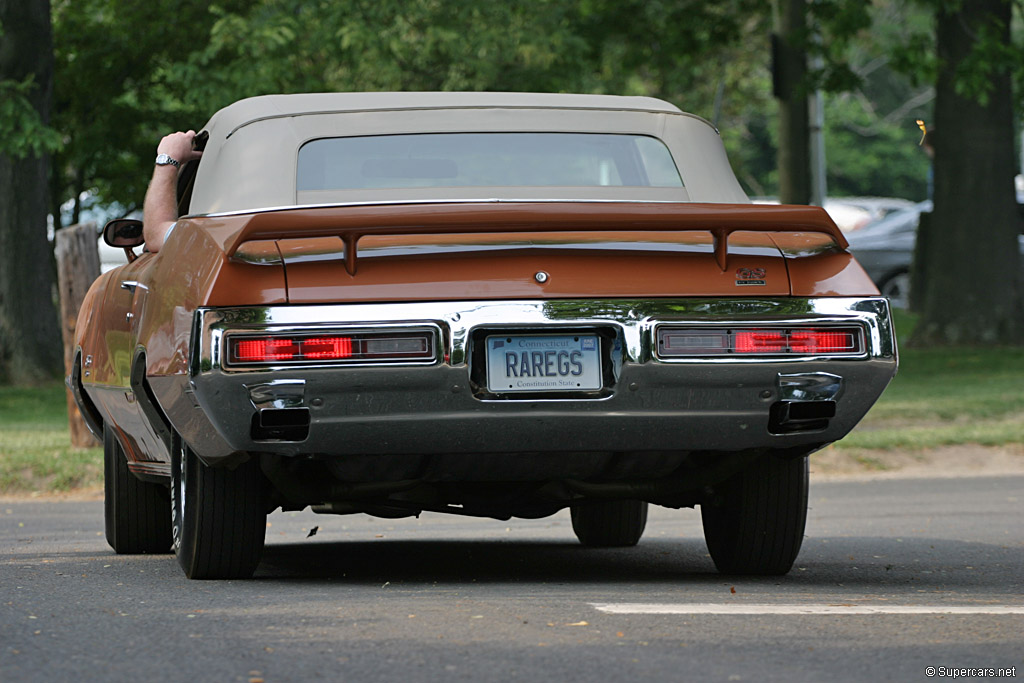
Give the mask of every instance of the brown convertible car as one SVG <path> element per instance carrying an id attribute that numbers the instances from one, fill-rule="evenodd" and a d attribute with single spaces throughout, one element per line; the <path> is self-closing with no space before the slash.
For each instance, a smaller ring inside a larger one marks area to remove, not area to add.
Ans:
<path id="1" fill-rule="evenodd" d="M 277 508 L 397 518 L 429 511 L 507 519 L 544 517 L 570 507 L 574 533 L 587 546 L 634 546 L 644 531 L 648 504 L 677 508 L 700 506 L 709 552 L 721 573 L 782 574 L 789 570 L 800 548 L 806 515 L 808 454 L 846 435 L 877 399 L 897 368 L 889 309 L 824 211 L 812 206 L 752 206 L 731 172 L 718 133 L 709 123 L 659 100 L 630 97 L 480 93 L 353 93 L 256 97 L 218 111 L 198 137 L 205 154 L 179 171 L 179 219 L 159 253 L 143 252 L 139 222 L 113 221 L 104 232 L 108 243 L 129 249 L 131 262 L 97 279 L 81 311 L 70 387 L 106 452 L 106 537 L 117 553 L 174 552 L 190 578 L 249 577 L 259 565 L 267 515 Z"/>

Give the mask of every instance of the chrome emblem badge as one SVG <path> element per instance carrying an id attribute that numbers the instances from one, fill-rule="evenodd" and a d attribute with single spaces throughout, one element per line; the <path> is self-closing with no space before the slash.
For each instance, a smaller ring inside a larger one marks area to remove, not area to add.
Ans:
<path id="1" fill-rule="evenodd" d="M 752 268 L 743 267 L 736 270 L 736 286 L 766 286 L 766 269 L 758 267 Z"/>

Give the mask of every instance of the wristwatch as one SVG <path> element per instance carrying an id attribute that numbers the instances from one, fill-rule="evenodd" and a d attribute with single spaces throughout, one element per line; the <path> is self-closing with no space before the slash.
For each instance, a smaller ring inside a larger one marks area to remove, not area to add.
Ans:
<path id="1" fill-rule="evenodd" d="M 155 164 L 159 166 L 172 165 L 176 168 L 180 168 L 180 162 L 167 154 L 161 153 L 156 157 Z"/>

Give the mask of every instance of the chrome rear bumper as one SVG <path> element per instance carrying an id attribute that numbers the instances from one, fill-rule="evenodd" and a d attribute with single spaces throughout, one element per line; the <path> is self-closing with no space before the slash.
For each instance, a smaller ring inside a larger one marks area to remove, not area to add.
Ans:
<path id="1" fill-rule="evenodd" d="M 211 464 L 240 452 L 332 456 L 421 453 L 608 452 L 670 450 L 733 451 L 754 448 L 809 448 L 843 438 L 867 412 L 896 372 L 897 356 L 887 301 L 881 298 L 492 301 L 260 307 L 198 310 L 195 317 L 189 376 L 150 377 L 151 386 L 173 426 L 204 460 Z M 495 331 L 555 331 L 600 329 L 606 340 L 610 372 L 603 391 L 579 396 L 495 396 L 482 389 L 473 369 L 481 356 L 478 339 Z M 230 369 L 223 362 L 225 335 L 238 332 L 299 333 L 352 329 L 374 329 L 381 326 L 435 330 L 437 357 L 429 364 L 306 366 Z M 767 359 L 731 356 L 662 359 L 653 350 L 657 325 L 681 322 L 696 325 L 856 324 L 864 328 L 865 352 L 854 357 L 800 356 Z M 797 414 L 792 430 L 779 429 L 778 420 L 790 420 L 789 403 L 817 403 L 830 409 L 809 411 L 811 417 L 834 413 L 801 425 Z"/>

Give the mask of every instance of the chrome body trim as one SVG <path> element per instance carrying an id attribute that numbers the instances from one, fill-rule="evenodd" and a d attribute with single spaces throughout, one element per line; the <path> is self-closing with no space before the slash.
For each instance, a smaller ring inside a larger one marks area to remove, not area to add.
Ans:
<path id="1" fill-rule="evenodd" d="M 680 204 L 680 199 L 655 200 L 651 199 L 631 199 L 531 198 L 527 197 L 513 198 L 485 197 L 487 198 L 454 198 L 364 201 L 354 202 L 335 202 L 311 204 L 301 204 L 251 208 L 219 212 L 188 214 L 180 218 L 217 218 L 308 209 L 336 208 L 374 206 L 418 205 L 510 203 L 546 204 L 550 203 L 569 204 Z"/>
<path id="2" fill-rule="evenodd" d="M 843 388 L 843 377 L 830 373 L 819 372 L 815 373 L 780 374 L 777 381 L 780 400 L 787 401 L 833 401 L 839 398 Z"/>
<path id="3" fill-rule="evenodd" d="M 843 437 L 873 404 L 896 371 L 897 355 L 887 300 L 880 298 L 718 298 L 641 300 L 474 301 L 312 305 L 199 309 L 195 316 L 189 375 L 151 376 L 149 381 L 173 426 L 208 464 L 240 452 L 344 457 L 411 453 L 483 453 L 678 450 L 733 451 L 754 448 L 816 447 Z M 477 339 L 495 331 L 598 330 L 605 340 L 610 390 L 602 395 L 502 396 L 480 391 L 473 374 Z M 235 369 L 222 367 L 222 341 L 225 333 L 378 329 L 382 327 L 436 330 L 436 359 L 430 364 L 363 364 L 356 366 L 290 366 Z M 659 323 L 857 325 L 864 329 L 865 353 L 856 356 L 720 357 L 659 359 L 653 351 Z M 837 413 L 824 430 L 771 435 L 767 429 L 769 407 L 779 400 L 837 400 Z M 310 409 L 310 432 L 302 442 L 253 440 L 250 428 L 255 410 L 278 405 Z"/>
<path id="4" fill-rule="evenodd" d="M 256 410 L 296 408 L 305 406 L 305 380 L 275 380 L 252 384 L 243 384 L 249 393 L 250 400 Z"/>
<path id="5" fill-rule="evenodd" d="M 139 288 L 148 291 L 149 288 L 145 285 L 137 281 L 129 280 L 125 280 L 120 283 L 120 288 L 128 291 L 134 293 L 137 288 Z"/>

